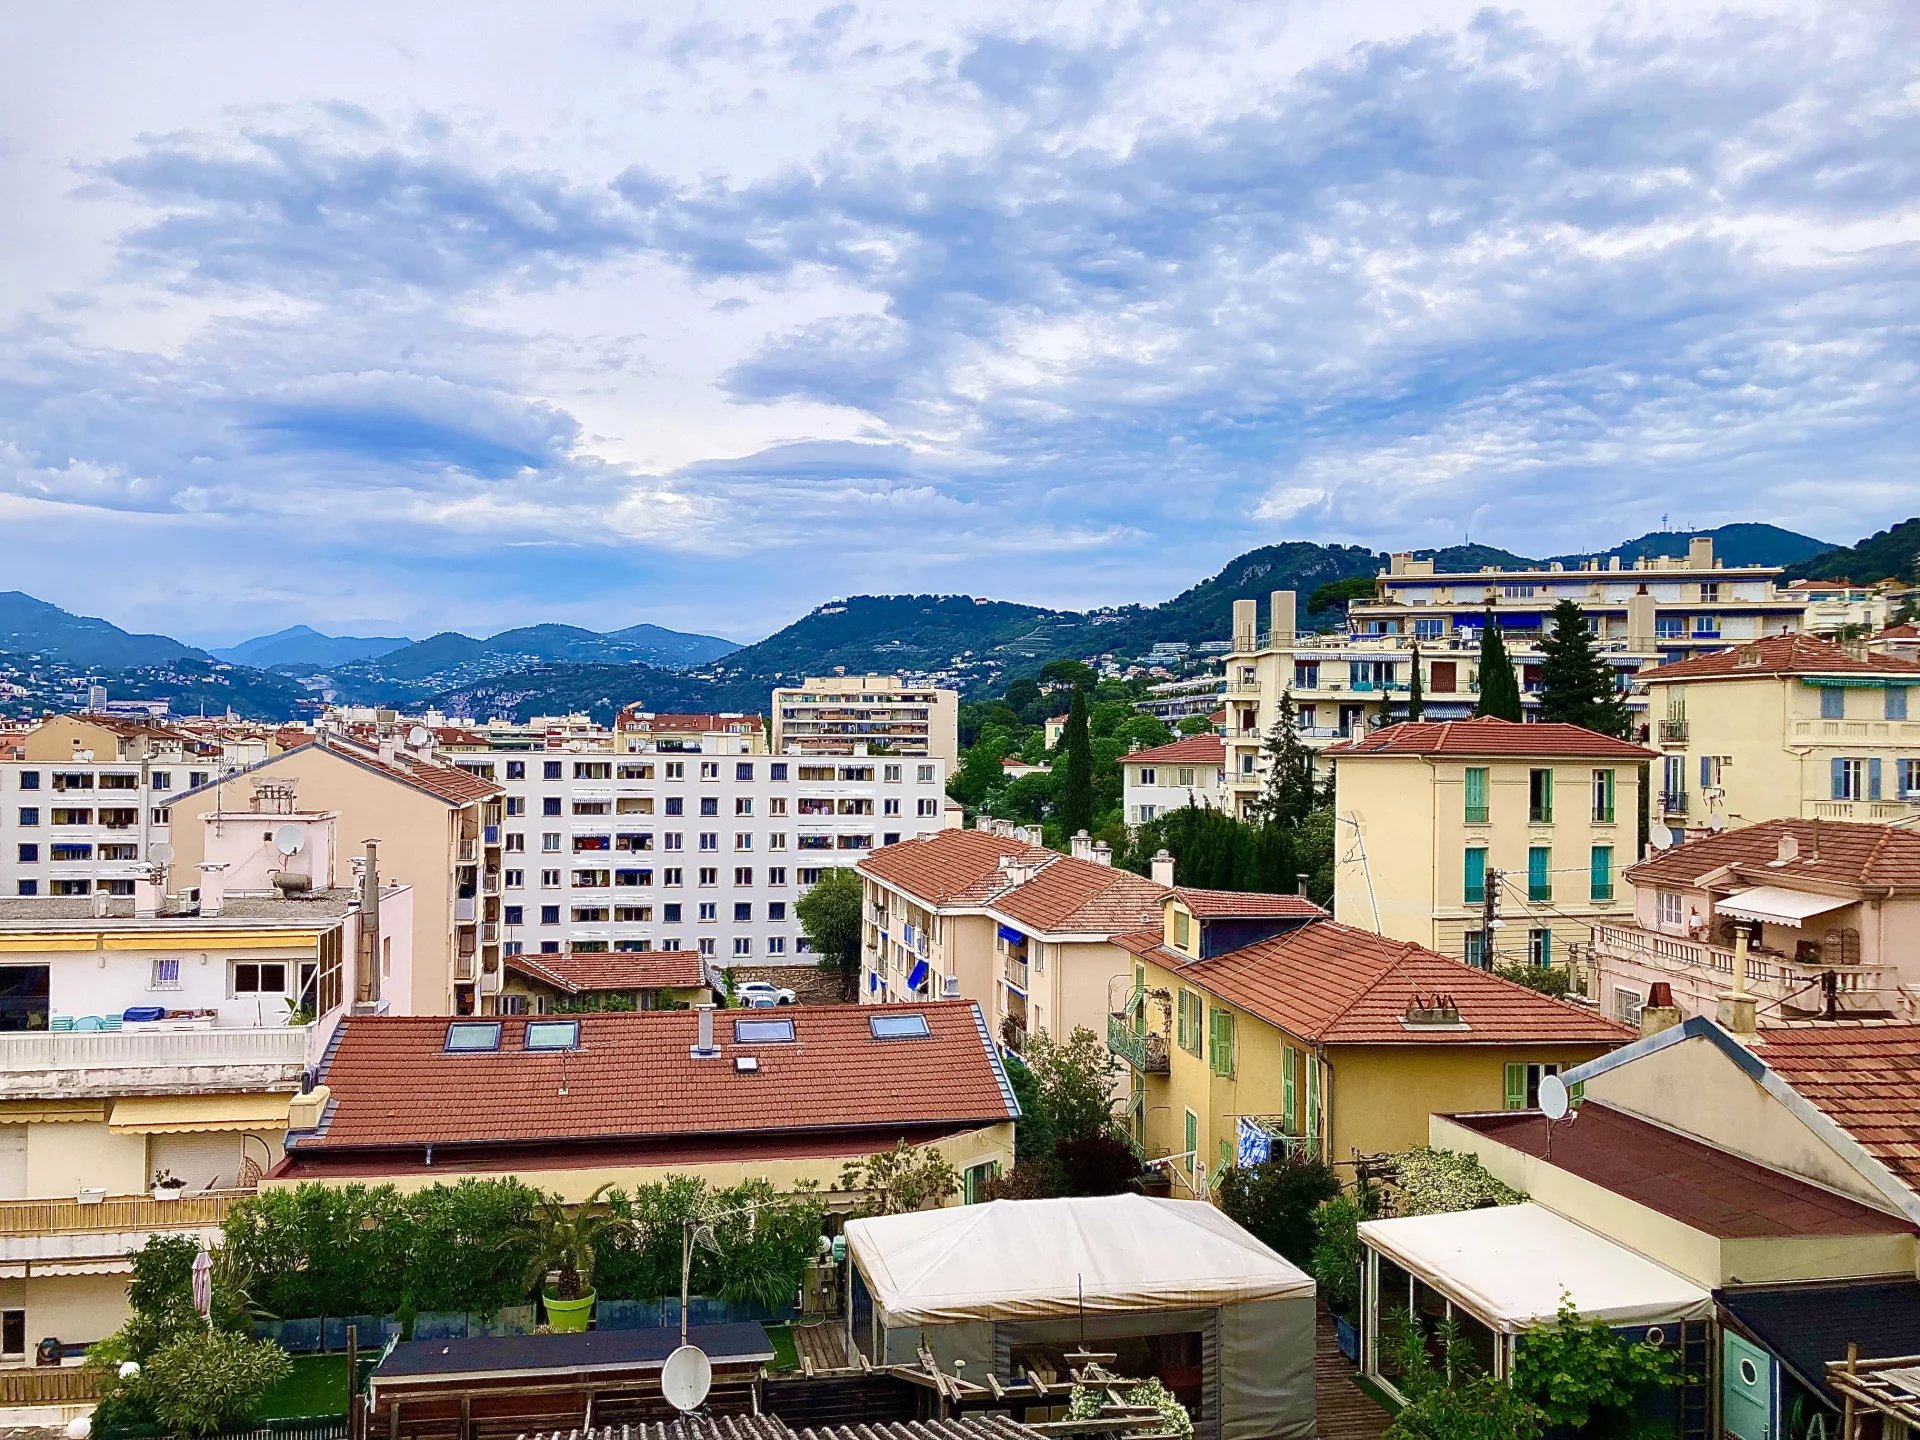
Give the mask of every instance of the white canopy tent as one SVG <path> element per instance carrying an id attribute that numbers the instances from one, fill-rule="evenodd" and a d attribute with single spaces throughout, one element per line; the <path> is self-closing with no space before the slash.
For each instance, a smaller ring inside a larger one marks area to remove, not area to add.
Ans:
<path id="1" fill-rule="evenodd" d="M 1855 899 L 1793 890 L 1776 886 L 1756 886 L 1715 901 L 1714 907 L 1717 912 L 1743 919 L 1796 927 L 1806 919 L 1857 903 Z"/>
<path id="2" fill-rule="evenodd" d="M 1086 1343 L 1094 1350 L 1129 1337 L 1196 1336 L 1204 1374 L 1197 1432 L 1225 1440 L 1311 1436 L 1314 1432 L 1315 1290 L 1313 1280 L 1206 1202 L 1126 1196 L 995 1202 L 852 1221 L 845 1228 L 855 1291 L 849 1319 L 855 1345 L 878 1362 L 909 1363 L 923 1338 L 944 1367 L 964 1359 L 974 1377 L 986 1366 L 1006 1380 L 1015 1348 Z"/>
<path id="3" fill-rule="evenodd" d="M 1390 1260 L 1499 1334 L 1512 1335 L 1538 1325 L 1554 1323 L 1564 1294 L 1584 1319 L 1602 1321 L 1615 1328 L 1675 1323 L 1708 1317 L 1714 1308 L 1710 1293 L 1687 1279 L 1534 1203 L 1362 1223 L 1358 1229 L 1365 1247 Z"/>

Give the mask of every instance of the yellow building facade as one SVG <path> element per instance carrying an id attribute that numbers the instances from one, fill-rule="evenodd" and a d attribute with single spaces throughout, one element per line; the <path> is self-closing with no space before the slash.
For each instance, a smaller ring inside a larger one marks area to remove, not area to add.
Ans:
<path id="1" fill-rule="evenodd" d="M 1640 794 L 1653 751 L 1570 725 L 1475 719 L 1391 726 L 1327 751 L 1335 766 L 1335 807 L 1340 836 L 1336 846 L 1335 919 L 1476 964 L 1560 964 L 1591 941 L 1593 925 L 1632 915 L 1621 874 L 1637 857 Z"/>

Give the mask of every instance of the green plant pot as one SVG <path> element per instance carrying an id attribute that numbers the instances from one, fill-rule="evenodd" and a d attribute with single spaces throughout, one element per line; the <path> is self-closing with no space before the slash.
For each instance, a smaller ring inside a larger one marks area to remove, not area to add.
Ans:
<path id="1" fill-rule="evenodd" d="M 564 1300 L 544 1292 L 542 1297 L 550 1329 L 557 1333 L 579 1333 L 588 1329 L 596 1297 L 595 1292 L 589 1291 L 577 1300 Z"/>

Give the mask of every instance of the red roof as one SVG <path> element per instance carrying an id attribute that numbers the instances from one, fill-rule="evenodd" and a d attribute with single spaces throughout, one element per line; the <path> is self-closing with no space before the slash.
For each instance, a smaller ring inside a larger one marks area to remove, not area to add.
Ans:
<path id="1" fill-rule="evenodd" d="M 890 884 L 928 905 L 982 902 L 1009 881 L 1002 871 L 1003 860 L 1040 863 L 1059 858 L 1057 852 L 982 830 L 942 830 L 874 850 L 857 862 L 859 872 Z"/>
<path id="2" fill-rule="evenodd" d="M 1478 717 L 1460 721 L 1405 722 L 1373 730 L 1365 736 L 1328 747 L 1323 754 L 1342 759 L 1377 756 L 1449 756 L 1497 758 L 1572 757 L 1643 761 L 1657 758 L 1655 752 L 1630 742 L 1562 722 L 1520 723 L 1489 717 Z"/>
<path id="3" fill-rule="evenodd" d="M 1321 919 L 1233 951 L 1194 962 L 1163 946 L 1145 947 L 1146 934 L 1125 937 L 1126 946 L 1176 968 L 1182 981 L 1225 999 L 1304 1041 L 1334 1044 L 1513 1044 L 1618 1046 L 1634 1039 L 1635 1031 L 1571 1003 L 1551 997 L 1417 945 Z M 1446 996 L 1459 1011 L 1462 1027 L 1410 1026 L 1402 1020 L 1417 998 L 1423 1003 Z"/>
<path id="4" fill-rule="evenodd" d="M 416 789 L 458 806 L 504 794 L 503 786 L 461 768 L 447 765 L 398 749 L 391 759 L 382 755 L 377 745 L 368 745 L 327 732 L 318 737 L 316 742 L 321 748 L 351 761 L 379 771 Z"/>
<path id="5" fill-rule="evenodd" d="M 1899 639 L 1897 640 L 1920 639 L 1920 625 L 1911 622 L 1904 623 L 1887 627 L 1874 636 L 1874 640 Z"/>
<path id="6" fill-rule="evenodd" d="M 763 718 L 757 714 L 724 712 L 714 713 L 657 713 L 644 711 L 640 701 L 623 706 L 616 719 L 616 729 L 663 730 L 684 733 L 731 733 L 736 730 L 757 731 L 763 729 Z"/>
<path id="7" fill-rule="evenodd" d="M 1808 882 L 1817 890 L 1821 881 L 1852 887 L 1920 888 L 1920 835 L 1905 827 L 1820 820 L 1776 819 L 1703 837 L 1659 853 L 1625 871 L 1632 883 L 1696 887 L 1707 877 L 1728 868 L 1750 884 L 1787 885 L 1796 880 Z M 1781 861 L 1782 841 L 1790 836 L 1797 853 L 1792 860 Z"/>
<path id="8" fill-rule="evenodd" d="M 488 1017 L 477 1022 L 501 1027 L 498 1051 L 446 1053 L 450 1025 L 476 1022 L 459 1017 L 348 1017 L 320 1076 L 332 1094 L 318 1131 L 290 1136 L 290 1151 L 323 1153 L 401 1147 L 685 1138 L 698 1135 L 803 1134 L 878 1127 L 906 1129 L 996 1124 L 1017 1118 L 1018 1109 L 977 1005 L 970 1001 L 936 1001 L 908 1006 L 796 1006 L 714 1013 L 716 1056 L 696 1058 L 697 1011 L 580 1014 L 577 1050 L 527 1050 L 526 1027 L 555 1017 Z M 876 1039 L 869 1022 L 910 1013 L 926 1016 L 928 1036 Z M 791 1021 L 795 1040 L 736 1041 L 735 1025 Z M 758 1061 L 751 1072 L 735 1068 L 736 1056 Z"/>
<path id="9" fill-rule="evenodd" d="M 1834 642 L 1808 634 L 1795 633 L 1772 636 L 1741 646 L 1692 657 L 1639 672 L 1635 678 L 1640 681 L 1735 679 L 1762 676 L 1840 674 L 1920 675 L 1920 663 L 1889 656 L 1859 657 Z"/>
<path id="10" fill-rule="evenodd" d="M 1212 734 L 1202 734 L 1183 738 L 1166 745 L 1134 752 L 1121 757 L 1124 765 L 1148 764 L 1185 765 L 1218 768 L 1225 764 L 1225 744 L 1219 736 Z"/>
<path id="11" fill-rule="evenodd" d="M 566 952 L 547 954 L 520 954 L 506 957 L 507 968 L 571 994 L 607 991 L 696 988 L 708 983 L 705 969 L 697 949 L 647 952 Z"/>
<path id="12" fill-rule="evenodd" d="M 1324 909 L 1299 894 L 1243 892 L 1176 886 L 1173 892 L 1197 918 L 1259 918 L 1290 917 L 1320 918 L 1328 915 Z"/>
<path id="13" fill-rule="evenodd" d="M 1760 1032 L 1757 1054 L 1793 1091 L 1822 1111 L 1909 1187 L 1920 1192 L 1920 1024 L 1860 1022 L 1768 1026 Z"/>
<path id="14" fill-rule="evenodd" d="M 1019 925 L 1042 932 L 1077 934 L 1092 933 L 1111 935 L 1131 931 L 1160 920 L 1168 890 L 1132 872 L 1057 854 L 1034 878 L 992 898 L 992 907 Z"/>

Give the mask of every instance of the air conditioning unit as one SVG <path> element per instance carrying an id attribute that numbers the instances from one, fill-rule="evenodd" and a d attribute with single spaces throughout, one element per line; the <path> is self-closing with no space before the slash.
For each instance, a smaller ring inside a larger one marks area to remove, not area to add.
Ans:
<path id="1" fill-rule="evenodd" d="M 942 987 L 942 997 L 949 999 L 959 998 L 961 994 L 960 982 L 958 976 L 948 976 L 943 978 Z"/>

